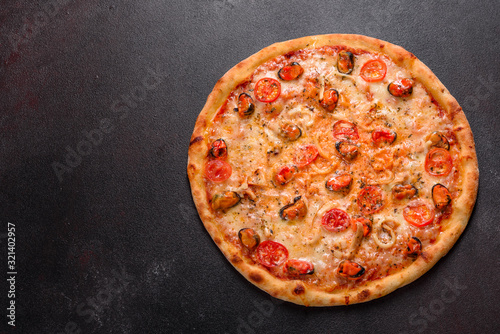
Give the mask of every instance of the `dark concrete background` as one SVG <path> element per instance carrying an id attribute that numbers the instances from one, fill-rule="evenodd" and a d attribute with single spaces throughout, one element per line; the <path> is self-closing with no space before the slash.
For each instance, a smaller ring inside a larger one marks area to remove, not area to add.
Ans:
<path id="1" fill-rule="evenodd" d="M 500 86 L 499 69 L 500 4 L 495 1 L 449 1 L 441 3 L 394 1 L 266 1 L 246 0 L 134 1 L 60 0 L 32 1 L 4 1 L 0 2 L 0 259 L 3 276 L 7 271 L 7 222 L 16 225 L 16 329 L 7 326 L 7 284 L 1 284 L 1 326 L 8 333 L 279 333 L 290 332 L 335 333 L 468 333 L 499 332 L 499 246 L 500 128 L 498 112 Z M 224 258 L 203 227 L 195 211 L 185 170 L 189 139 L 198 114 L 217 79 L 238 62 L 273 42 L 323 33 L 360 33 L 404 46 L 429 66 L 462 105 L 475 134 L 481 179 L 477 203 L 467 229 L 450 253 L 421 279 L 381 299 L 364 304 L 330 308 L 307 308 L 277 301 L 247 282 Z"/>

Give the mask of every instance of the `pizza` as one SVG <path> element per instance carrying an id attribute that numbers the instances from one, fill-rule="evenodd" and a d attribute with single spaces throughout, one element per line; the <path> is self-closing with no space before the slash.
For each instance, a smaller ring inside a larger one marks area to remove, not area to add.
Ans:
<path id="1" fill-rule="evenodd" d="M 475 203 L 479 177 L 477 160 L 472 132 L 465 115 L 458 103 L 433 73 L 411 53 L 391 43 L 363 36 L 336 34 L 305 37 L 271 45 L 237 64 L 218 81 L 197 119 L 189 146 L 187 170 L 194 202 L 205 227 L 216 244 L 234 267 L 249 281 L 274 297 L 305 306 L 327 306 L 359 303 L 381 297 L 417 279 L 449 251 L 466 227 Z"/>

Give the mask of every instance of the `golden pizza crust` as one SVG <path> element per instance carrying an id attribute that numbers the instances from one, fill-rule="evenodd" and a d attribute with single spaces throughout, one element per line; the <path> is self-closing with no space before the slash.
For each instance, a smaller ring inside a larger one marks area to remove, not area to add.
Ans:
<path id="1" fill-rule="evenodd" d="M 368 301 L 385 295 L 415 280 L 426 272 L 451 249 L 463 231 L 467 224 L 475 203 L 479 179 L 478 165 L 473 137 L 469 124 L 460 106 L 430 69 L 421 62 L 411 53 L 398 46 L 376 39 L 358 35 L 333 34 L 306 37 L 274 44 L 265 48 L 234 66 L 217 82 L 197 120 L 190 143 L 188 165 L 187 169 L 195 204 L 205 227 L 223 253 L 236 269 L 252 283 L 277 298 L 308 306 L 327 306 L 351 304 Z M 209 207 L 203 172 L 204 165 L 208 152 L 208 145 L 205 132 L 215 114 L 236 86 L 252 74 L 257 67 L 271 59 L 294 50 L 309 48 L 317 48 L 326 45 L 341 45 L 384 54 L 391 58 L 396 64 L 409 70 L 413 77 L 422 83 L 452 120 L 457 141 L 460 145 L 459 161 L 461 165 L 459 179 L 460 195 L 454 199 L 453 212 L 438 240 L 424 251 L 418 259 L 406 268 L 392 275 L 372 281 L 348 291 L 342 290 L 329 293 L 306 285 L 300 280 L 284 280 L 277 278 L 251 260 L 242 256 L 240 249 L 236 248 L 218 228 L 214 222 L 214 215 Z"/>

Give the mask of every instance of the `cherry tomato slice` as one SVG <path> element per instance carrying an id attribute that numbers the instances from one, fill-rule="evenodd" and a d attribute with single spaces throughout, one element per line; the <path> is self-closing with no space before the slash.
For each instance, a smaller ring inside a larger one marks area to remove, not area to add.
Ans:
<path id="1" fill-rule="evenodd" d="M 314 273 L 314 266 L 311 262 L 303 260 L 291 259 L 289 259 L 285 264 L 284 268 L 286 273 L 291 276 L 293 277 L 297 277 L 301 275 L 309 275 Z"/>
<path id="2" fill-rule="evenodd" d="M 339 232 L 344 230 L 349 227 L 350 223 L 350 218 L 348 214 L 344 211 L 340 209 L 334 208 L 325 213 L 322 218 L 321 223 L 324 228 L 329 231 L 334 232 Z"/>
<path id="3" fill-rule="evenodd" d="M 291 64 L 285 66 L 278 71 L 278 77 L 283 80 L 288 81 L 293 80 L 299 77 L 304 71 L 300 64 L 296 62 L 292 62 Z"/>
<path id="4" fill-rule="evenodd" d="M 333 126 L 333 134 L 334 138 L 341 140 L 347 140 L 354 141 L 360 138 L 359 137 L 358 131 L 356 125 L 351 122 L 343 120 L 338 120 Z"/>
<path id="5" fill-rule="evenodd" d="M 422 227 L 428 225 L 433 222 L 435 215 L 434 209 L 429 205 L 420 201 L 416 201 L 418 202 L 413 202 L 409 204 L 403 210 L 403 215 L 406 221 L 411 224 L 417 227 Z"/>
<path id="6" fill-rule="evenodd" d="M 298 167 L 304 167 L 314 161 L 317 157 L 319 153 L 319 152 L 315 145 L 307 145 L 299 147 L 295 153 L 294 159 L 295 163 Z"/>
<path id="7" fill-rule="evenodd" d="M 257 258 L 259 263 L 267 267 L 275 267 L 280 265 L 285 262 L 288 258 L 288 252 L 287 248 L 283 245 L 277 242 L 266 240 L 259 244 L 256 250 Z"/>
<path id="8" fill-rule="evenodd" d="M 205 174 L 207 178 L 214 182 L 222 182 L 226 180 L 231 176 L 232 172 L 232 167 L 227 162 L 220 160 L 211 160 L 206 163 L 205 168 Z"/>
<path id="9" fill-rule="evenodd" d="M 215 158 L 225 158 L 227 155 L 227 146 L 225 142 L 222 138 L 220 138 L 216 140 L 211 144 L 210 154 Z"/>
<path id="10" fill-rule="evenodd" d="M 372 132 L 372 141 L 377 145 L 384 143 L 392 144 L 396 139 L 397 135 L 396 136 L 396 132 L 387 130 L 377 129 Z"/>
<path id="11" fill-rule="evenodd" d="M 256 84 L 254 90 L 254 94 L 256 99 L 262 102 L 268 103 L 276 100 L 280 96 L 281 92 L 281 84 L 276 79 L 268 78 L 261 78 Z"/>
<path id="12" fill-rule="evenodd" d="M 361 190 L 361 191 L 358 195 L 357 202 L 363 214 L 371 214 L 380 211 L 385 204 L 385 200 L 384 195 L 380 187 L 376 186 L 367 186 Z"/>
<path id="13" fill-rule="evenodd" d="M 338 91 L 332 88 L 332 89 L 325 90 L 323 95 L 323 99 L 320 100 L 320 104 L 327 110 L 331 112 L 336 108 L 338 102 L 339 96 L 339 95 Z"/>
<path id="14" fill-rule="evenodd" d="M 452 159 L 450 153 L 446 149 L 442 148 L 435 148 L 430 150 L 426 156 L 425 163 L 425 169 L 430 175 L 437 176 L 444 176 L 448 175 L 451 171 L 453 166 Z"/>
<path id="15" fill-rule="evenodd" d="M 361 69 L 360 74 L 363 79 L 368 82 L 375 82 L 383 80 L 386 75 L 387 69 L 386 63 L 379 59 L 374 59 L 365 63 Z"/>
<path id="16" fill-rule="evenodd" d="M 276 174 L 274 178 L 275 183 L 279 185 L 284 185 L 290 181 L 294 177 L 295 173 L 297 170 L 295 166 L 282 166 Z"/>

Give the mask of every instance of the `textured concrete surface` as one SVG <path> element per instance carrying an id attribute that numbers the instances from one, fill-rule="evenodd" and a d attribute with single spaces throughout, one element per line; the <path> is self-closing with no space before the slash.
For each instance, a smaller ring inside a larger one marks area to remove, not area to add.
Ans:
<path id="1" fill-rule="evenodd" d="M 1 284 L 1 328 L 10 333 L 421 333 L 476 333 L 500 331 L 498 271 L 500 184 L 500 119 L 498 112 L 500 85 L 499 3 L 494 1 L 411 2 L 407 1 L 277 1 L 235 0 L 143 1 L 50 0 L 44 1 L 4 1 L 0 8 L 0 264 L 6 263 L 7 222 L 16 224 L 16 329 L 7 326 L 7 284 Z M 186 173 L 187 149 L 194 123 L 217 79 L 238 62 L 273 42 L 323 33 L 357 33 L 372 36 L 403 46 L 430 67 L 463 107 L 475 134 L 481 177 L 478 201 L 467 229 L 450 253 L 422 278 L 384 298 L 364 304 L 331 308 L 306 308 L 277 301 L 247 282 L 225 259 L 202 226 L 192 201 Z"/>

